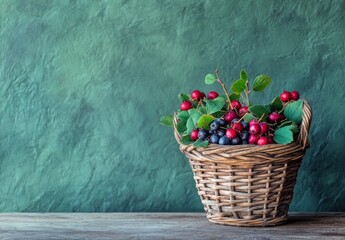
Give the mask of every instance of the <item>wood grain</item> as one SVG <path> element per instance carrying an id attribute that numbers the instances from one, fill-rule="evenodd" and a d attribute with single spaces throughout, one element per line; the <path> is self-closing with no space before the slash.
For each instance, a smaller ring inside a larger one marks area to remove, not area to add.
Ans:
<path id="1" fill-rule="evenodd" d="M 45 214 L 31 213 L 14 213 L 12 214 L 0 214 L 0 239 L 36 239 L 34 240 L 46 239 L 158 239 L 267 239 L 345 239 L 345 213 L 294 214 L 290 214 L 287 224 L 281 226 L 264 228 L 256 228 L 225 226 L 215 224 L 208 221 L 203 213 L 49 213 Z"/>

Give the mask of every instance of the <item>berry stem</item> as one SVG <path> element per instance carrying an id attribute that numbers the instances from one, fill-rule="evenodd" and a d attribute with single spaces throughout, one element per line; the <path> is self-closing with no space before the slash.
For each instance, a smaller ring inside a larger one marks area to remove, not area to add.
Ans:
<path id="1" fill-rule="evenodd" d="M 215 74 L 216 72 L 217 81 L 222 87 L 227 97 L 229 105 L 228 108 L 229 109 L 233 110 L 233 108 L 230 100 L 229 95 L 225 87 L 225 85 L 221 80 L 218 73 L 219 69 L 216 69 Z"/>
<path id="2" fill-rule="evenodd" d="M 247 100 L 248 106 L 249 107 L 250 106 L 249 93 L 250 93 L 249 88 L 249 82 L 250 81 L 246 80 L 246 88 L 245 92 Z"/>
<path id="3" fill-rule="evenodd" d="M 262 114 L 262 115 L 258 121 L 258 122 L 262 122 L 261 121 L 265 114 Z"/>

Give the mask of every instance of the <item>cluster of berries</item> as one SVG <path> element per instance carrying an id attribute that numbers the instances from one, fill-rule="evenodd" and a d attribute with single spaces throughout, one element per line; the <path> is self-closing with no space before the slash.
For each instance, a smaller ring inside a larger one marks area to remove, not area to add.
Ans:
<path id="1" fill-rule="evenodd" d="M 198 90 L 193 90 L 191 94 L 191 99 L 193 99 L 195 101 L 199 101 L 206 98 L 206 94 Z M 182 111 L 186 111 L 192 108 L 193 106 L 191 102 L 187 100 L 188 101 L 183 101 L 180 106 L 180 108 Z M 219 95 L 218 93 L 214 91 L 210 91 L 207 96 L 207 99 L 212 100 L 218 97 Z"/>
<path id="2" fill-rule="evenodd" d="M 190 136 L 193 141 L 199 139 L 203 141 L 209 139 L 210 143 L 225 145 L 253 144 L 264 145 L 274 142 L 273 141 L 272 135 L 269 134 L 269 125 L 265 122 L 258 123 L 258 120 L 253 120 L 248 123 L 238 118 L 238 116 L 234 111 L 230 111 L 232 112 L 227 113 L 224 118 L 219 118 L 212 121 L 209 127 L 210 130 L 203 129 L 195 129 L 191 132 Z"/>
<path id="3" fill-rule="evenodd" d="M 209 131 L 203 128 L 199 129 L 195 129 L 191 132 L 190 137 L 192 141 L 196 141 L 198 139 L 204 141 L 208 139 L 210 143 L 225 145 L 254 144 L 263 145 L 274 143 L 273 139 L 274 131 L 273 127 L 282 122 L 286 118 L 283 114 L 276 111 L 270 113 L 266 119 L 253 119 L 248 123 L 242 120 L 245 114 L 248 113 L 248 106 L 242 106 L 238 100 L 231 101 L 232 110 L 228 112 L 222 117 L 212 121 L 209 126 Z M 292 100 L 297 101 L 299 98 L 299 93 L 296 91 L 289 92 L 285 90 L 280 96 L 281 101 L 285 103 Z M 205 98 L 205 94 L 195 89 L 191 94 L 191 98 L 195 101 L 199 101 Z M 181 111 L 186 111 L 193 107 L 192 103 L 189 101 L 184 101 L 180 106 Z M 210 91 L 206 99 L 214 99 L 218 97 L 218 92 Z"/>

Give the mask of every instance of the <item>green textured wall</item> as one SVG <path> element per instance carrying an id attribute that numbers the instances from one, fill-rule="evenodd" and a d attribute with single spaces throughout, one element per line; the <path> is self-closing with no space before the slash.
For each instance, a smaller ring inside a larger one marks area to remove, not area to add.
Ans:
<path id="1" fill-rule="evenodd" d="M 210 89 L 203 84 L 203 76 L 219 66 L 223 78 L 229 81 L 235 80 L 241 67 L 245 67 L 252 77 L 263 72 L 273 77 L 274 83 L 265 94 L 255 98 L 260 102 L 268 101 L 284 89 L 291 90 L 296 89 L 311 102 L 315 113 L 311 134 L 311 148 L 305 158 L 301 169 L 291 211 L 345 211 L 345 133 L 344 126 L 345 112 L 343 107 L 345 83 L 345 1 L 268 1 L 190 0 L 162 1 L 158 0 L 86 1 L 0 0 L 0 124 L 0 211 L 202 211 L 188 163 L 179 151 L 171 130 L 158 125 L 159 116 L 173 112 L 178 106 L 176 95 L 180 92 L 200 88 L 206 91 Z"/>

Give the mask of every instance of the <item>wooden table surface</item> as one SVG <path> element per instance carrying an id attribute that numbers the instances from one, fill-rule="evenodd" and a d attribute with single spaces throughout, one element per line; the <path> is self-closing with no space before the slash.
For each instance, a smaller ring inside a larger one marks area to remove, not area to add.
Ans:
<path id="1" fill-rule="evenodd" d="M 301 239 L 345 239 L 345 213 L 322 213 L 314 214 L 291 213 L 287 224 L 278 227 L 258 228 L 223 226 L 208 222 L 204 213 L 48 213 L 44 214 L 34 213 L 15 213 L 3 214 L 0 215 L 0 239 L 33 239 L 37 240 L 56 239 L 114 239 L 118 240 L 123 239 L 213 239 Z"/>

